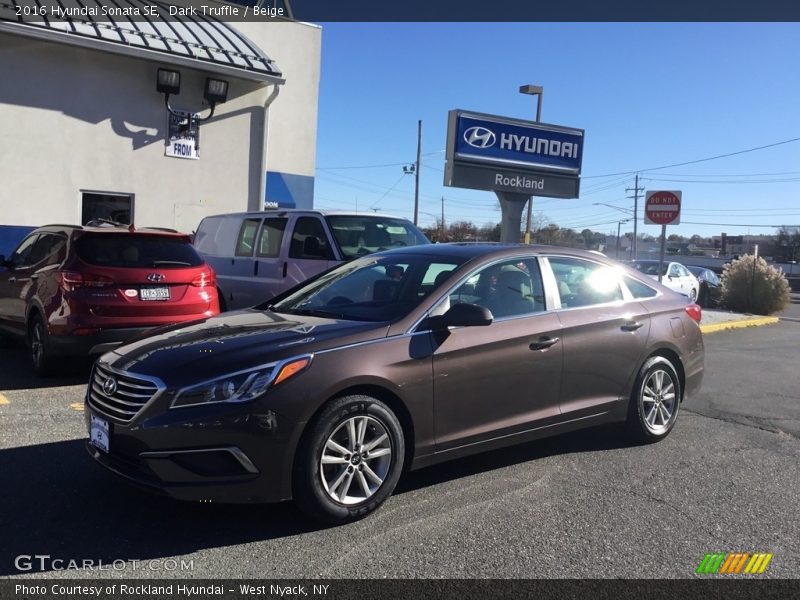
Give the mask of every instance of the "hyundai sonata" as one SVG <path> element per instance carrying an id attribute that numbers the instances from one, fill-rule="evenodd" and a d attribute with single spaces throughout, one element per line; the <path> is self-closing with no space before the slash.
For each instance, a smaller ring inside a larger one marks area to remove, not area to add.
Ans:
<path id="1" fill-rule="evenodd" d="M 378 508 L 391 494 L 402 472 L 474 453 L 603 423 L 626 422 L 628 432 L 642 443 L 662 440 L 674 428 L 682 400 L 701 386 L 704 354 L 699 308 L 644 275 L 592 253 L 555 247 L 440 244 L 396 249 L 356 259 L 282 294 L 267 305 L 163 329 L 105 354 L 96 362 L 86 397 L 87 449 L 98 462 L 135 483 L 180 499 L 237 502 L 293 500 L 314 517 L 333 523 L 356 519 Z"/>

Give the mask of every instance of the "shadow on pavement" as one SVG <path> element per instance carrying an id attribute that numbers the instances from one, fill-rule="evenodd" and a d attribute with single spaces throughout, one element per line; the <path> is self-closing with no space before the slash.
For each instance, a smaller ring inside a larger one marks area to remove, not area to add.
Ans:
<path id="1" fill-rule="evenodd" d="M 53 371 L 53 375 L 46 377 L 39 377 L 34 374 L 26 349 L 20 344 L 6 342 L 0 346 L 0 391 L 19 389 L 34 389 L 84 384 L 88 382 L 93 361 L 86 357 L 60 359 Z"/>
<path id="2" fill-rule="evenodd" d="M 0 576 L 19 574 L 14 564 L 16 556 L 42 554 L 68 561 L 89 559 L 109 564 L 116 560 L 141 560 L 186 555 L 203 548 L 213 548 L 303 534 L 320 529 L 319 525 L 303 516 L 291 503 L 271 505 L 230 505 L 181 502 L 145 492 L 105 472 L 87 456 L 83 440 L 68 441 L 0 450 L 0 471 L 3 475 L 3 543 L 0 549 Z M 617 428 L 602 427 L 457 460 L 403 475 L 395 495 L 455 479 L 552 455 L 626 447 Z"/>

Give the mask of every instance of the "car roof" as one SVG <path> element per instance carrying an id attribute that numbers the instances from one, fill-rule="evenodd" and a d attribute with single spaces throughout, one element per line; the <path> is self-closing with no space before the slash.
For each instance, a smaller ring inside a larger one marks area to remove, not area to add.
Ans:
<path id="1" fill-rule="evenodd" d="M 301 214 L 325 216 L 339 216 L 365 218 L 374 219 L 374 218 L 395 219 L 409 221 L 409 219 L 395 215 L 380 213 L 369 213 L 341 210 L 322 209 L 280 208 L 272 208 L 262 211 L 252 211 L 211 215 L 205 218 L 226 217 L 253 217 L 276 216 L 284 216 L 292 214 Z"/>
<path id="2" fill-rule="evenodd" d="M 599 258 L 611 263 L 612 261 L 600 253 L 591 251 L 557 246 L 543 245 L 510 244 L 486 242 L 454 242 L 402 247 L 377 253 L 370 256 L 392 255 L 399 258 L 403 256 L 420 255 L 446 258 L 458 258 L 465 260 L 481 257 L 494 256 L 498 258 L 518 256 L 522 254 L 537 255 L 551 255 L 555 254 L 571 256 L 595 260 Z"/>
<path id="3" fill-rule="evenodd" d="M 132 232 L 128 227 L 106 226 L 84 226 L 72 224 L 48 224 L 36 228 L 34 232 L 55 232 L 85 233 L 147 235 L 155 235 L 185 238 L 190 237 L 190 234 L 184 233 L 171 229 L 155 227 L 135 228 Z"/>

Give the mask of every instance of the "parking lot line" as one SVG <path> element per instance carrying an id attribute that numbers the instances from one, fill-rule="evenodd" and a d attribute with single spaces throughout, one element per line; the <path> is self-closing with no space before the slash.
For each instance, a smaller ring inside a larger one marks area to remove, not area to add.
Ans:
<path id="1" fill-rule="evenodd" d="M 6 396 L 4 394 L 0 393 L 0 405 L 5 405 L 10 404 L 10 402 Z"/>
<path id="2" fill-rule="evenodd" d="M 72 403 L 70 404 L 70 408 L 76 411 L 83 411 L 84 409 L 84 404 L 81 402 L 75 402 L 77 403 Z"/>

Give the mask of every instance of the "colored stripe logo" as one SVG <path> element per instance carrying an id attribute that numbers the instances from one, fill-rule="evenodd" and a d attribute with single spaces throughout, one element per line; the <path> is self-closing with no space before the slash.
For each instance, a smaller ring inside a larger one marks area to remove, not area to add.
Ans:
<path id="1" fill-rule="evenodd" d="M 764 573 L 773 556 L 773 553 L 752 553 L 747 552 L 727 553 L 707 553 L 699 565 L 696 571 L 697 574 L 760 574 Z"/>

